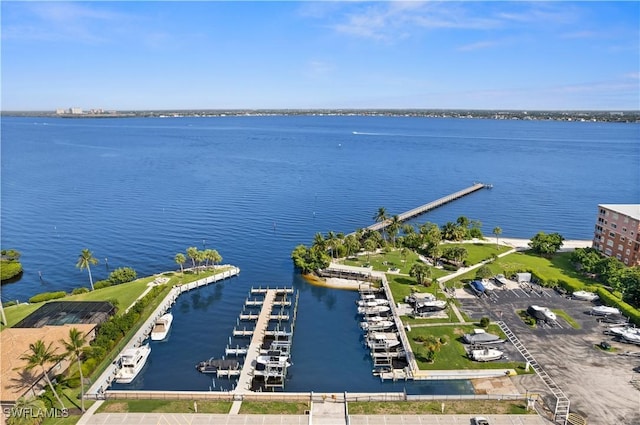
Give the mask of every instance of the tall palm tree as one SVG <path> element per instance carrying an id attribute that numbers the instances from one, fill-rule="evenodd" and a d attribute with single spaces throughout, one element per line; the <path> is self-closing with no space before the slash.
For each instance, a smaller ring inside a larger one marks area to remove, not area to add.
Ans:
<path id="1" fill-rule="evenodd" d="M 498 226 L 493 229 L 493 233 L 496 237 L 496 245 L 499 245 L 499 236 L 502 232 L 502 229 Z"/>
<path id="2" fill-rule="evenodd" d="M 65 350 L 65 354 L 71 356 L 77 363 L 80 376 L 81 402 L 81 409 L 83 413 L 85 412 L 84 397 L 84 379 L 82 370 L 82 366 L 80 358 L 83 346 L 86 344 L 86 337 L 83 332 L 80 331 L 76 328 L 71 328 L 69 332 L 68 340 L 60 340 Z"/>
<path id="3" fill-rule="evenodd" d="M 38 340 L 35 342 L 30 344 L 29 347 L 30 351 L 19 358 L 28 362 L 24 369 L 29 371 L 38 366 L 40 367 L 46 381 L 60 405 L 61 405 L 64 410 L 66 408 L 52 384 L 52 383 L 48 375 L 46 365 L 56 362 L 57 356 L 54 349 L 52 349 L 52 342 L 47 347 L 42 340 Z"/>
<path id="4" fill-rule="evenodd" d="M 398 215 L 394 215 L 391 219 L 391 220 L 387 227 L 388 228 L 388 232 L 392 240 L 392 244 L 395 248 L 396 237 L 401 226 L 401 222 Z"/>
<path id="5" fill-rule="evenodd" d="M 410 277 L 414 277 L 419 285 L 424 285 L 426 281 L 431 275 L 431 269 L 426 265 L 422 263 L 416 263 L 412 265 L 412 266 L 409 272 Z"/>
<path id="6" fill-rule="evenodd" d="M 196 247 L 188 247 L 186 251 L 188 257 L 191 259 L 192 263 L 192 268 L 194 268 L 195 270 L 196 264 L 196 260 L 198 256 L 198 248 Z"/>
<path id="7" fill-rule="evenodd" d="M 377 214 L 374 214 L 373 218 L 376 223 L 384 223 L 388 218 L 388 216 L 385 208 L 384 207 L 380 207 L 376 213 Z M 381 229 L 383 236 L 383 240 L 384 238 L 384 226 L 385 228 L 384 224 L 381 228 Z"/>
<path id="8" fill-rule="evenodd" d="M 181 253 L 177 253 L 174 258 L 174 261 L 179 265 L 181 270 L 181 274 L 185 275 L 184 274 L 184 271 L 183 266 L 186 261 L 186 259 L 185 255 Z"/>
<path id="9" fill-rule="evenodd" d="M 76 267 L 83 269 L 87 268 L 91 287 L 91 290 L 95 290 L 94 289 L 90 265 L 94 265 L 98 264 L 98 260 L 94 257 L 92 253 L 89 249 L 86 248 L 82 250 L 77 262 Z"/>

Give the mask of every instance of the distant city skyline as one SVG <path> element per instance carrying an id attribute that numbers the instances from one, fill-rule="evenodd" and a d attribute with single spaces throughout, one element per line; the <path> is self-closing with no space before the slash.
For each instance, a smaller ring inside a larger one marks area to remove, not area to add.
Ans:
<path id="1" fill-rule="evenodd" d="M 388 109 L 595 110 L 640 110 L 640 3 L 635 1 L 611 2 L 335 2 L 331 1 L 311 2 L 5 2 L 0 3 L 2 44 L 1 107 L 4 111 L 56 110 L 68 108 L 118 110 L 239 109 Z"/>

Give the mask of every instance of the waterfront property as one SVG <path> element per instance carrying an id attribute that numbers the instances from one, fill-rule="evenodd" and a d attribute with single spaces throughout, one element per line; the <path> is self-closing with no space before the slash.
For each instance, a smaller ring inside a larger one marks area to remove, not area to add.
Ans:
<path id="1" fill-rule="evenodd" d="M 633 266 L 640 265 L 640 204 L 600 204 L 598 207 L 598 216 L 595 228 L 595 233 L 593 241 L 593 247 L 605 255 L 610 257 L 614 257 L 621 261 L 628 266 Z"/>

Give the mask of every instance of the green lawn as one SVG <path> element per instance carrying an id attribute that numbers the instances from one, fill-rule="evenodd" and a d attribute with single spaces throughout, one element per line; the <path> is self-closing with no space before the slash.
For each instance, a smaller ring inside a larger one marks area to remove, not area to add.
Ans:
<path id="1" fill-rule="evenodd" d="M 247 401 L 243 401 L 238 414 L 257 414 L 264 415 L 281 414 L 300 415 L 304 415 L 305 411 L 309 409 L 309 404 L 304 402 L 285 402 L 269 401 L 265 402 Z"/>
<path id="2" fill-rule="evenodd" d="M 477 264 L 481 262 L 492 258 L 493 255 L 498 255 L 508 251 L 513 248 L 507 246 L 490 243 L 463 243 L 459 244 L 445 243 L 440 245 L 441 249 L 452 246 L 462 246 L 467 250 L 468 254 L 466 261 L 469 265 Z"/>
<path id="3" fill-rule="evenodd" d="M 99 413 L 127 413 L 140 412 L 163 413 L 195 413 L 194 406 L 194 401 L 188 400 L 108 400 L 96 411 Z M 214 413 L 225 414 L 229 412 L 232 402 L 222 401 L 212 401 L 196 400 L 198 413 Z"/>
<path id="4" fill-rule="evenodd" d="M 567 313 L 563 310 L 559 309 L 552 309 L 552 310 L 557 316 L 562 318 L 571 326 L 575 329 L 579 329 L 581 328 L 580 324 Z"/>
<path id="5" fill-rule="evenodd" d="M 447 370 L 470 369 L 506 369 L 510 368 L 517 369 L 522 367 L 522 363 L 516 362 L 505 362 L 501 361 L 491 362 L 476 362 L 469 359 L 466 354 L 464 345 L 459 340 L 465 333 L 469 333 L 478 326 L 474 324 L 467 325 L 422 327 L 413 327 L 407 334 L 411 346 L 414 353 L 421 348 L 419 343 L 413 340 L 415 337 L 433 335 L 437 337 L 444 337 L 448 339 L 447 343 L 441 346 L 440 351 L 436 353 L 434 363 L 428 363 L 416 357 L 418 365 L 421 370 Z M 506 338 L 497 325 L 490 325 L 488 332 L 499 335 L 503 338 Z"/>
<path id="6" fill-rule="evenodd" d="M 357 257 L 344 260 L 343 263 L 347 265 L 363 267 L 370 265 L 373 269 L 373 270 L 386 272 L 392 268 L 396 268 L 400 270 L 399 273 L 408 274 L 410 269 L 413 264 L 420 261 L 418 255 L 414 252 L 408 249 L 406 258 L 402 258 L 400 250 L 390 250 L 389 252 L 385 253 L 366 255 L 358 255 Z"/>
<path id="7" fill-rule="evenodd" d="M 442 414 L 442 406 L 444 403 L 444 414 L 467 414 L 471 415 L 480 414 L 524 414 L 531 413 L 535 414 L 535 411 L 529 412 L 526 411 L 526 402 L 523 400 L 449 400 L 447 401 L 404 401 L 382 402 L 349 402 L 348 406 L 349 414 L 356 415 L 388 415 L 399 414 L 412 415 L 435 414 Z"/>

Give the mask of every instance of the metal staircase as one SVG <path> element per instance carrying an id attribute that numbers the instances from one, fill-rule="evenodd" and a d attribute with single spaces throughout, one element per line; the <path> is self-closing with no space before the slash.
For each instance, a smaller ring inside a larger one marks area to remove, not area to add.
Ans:
<path id="1" fill-rule="evenodd" d="M 569 417 L 570 402 L 569 398 L 565 395 L 561 389 L 553 380 L 542 368 L 539 364 L 515 335 L 502 320 L 497 322 L 497 323 L 510 341 L 516 348 L 542 380 L 557 400 L 554 412 L 554 419 L 558 424 L 567 425 L 567 421 Z"/>

